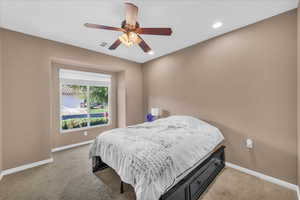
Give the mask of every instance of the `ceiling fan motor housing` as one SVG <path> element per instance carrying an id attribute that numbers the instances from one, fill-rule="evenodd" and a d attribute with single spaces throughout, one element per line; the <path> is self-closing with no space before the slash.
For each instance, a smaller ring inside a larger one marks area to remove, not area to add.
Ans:
<path id="1" fill-rule="evenodd" d="M 131 26 L 131 25 L 126 23 L 126 20 L 124 20 L 123 22 L 122 20 L 121 26 L 122 28 L 128 31 L 133 30 L 131 31 L 135 30 L 135 29 L 140 27 L 139 23 L 137 21 L 135 26 Z"/>

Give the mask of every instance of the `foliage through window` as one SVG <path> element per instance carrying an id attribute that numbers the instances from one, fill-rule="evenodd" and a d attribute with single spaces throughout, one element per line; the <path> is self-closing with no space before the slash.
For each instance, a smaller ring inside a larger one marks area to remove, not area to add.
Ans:
<path id="1" fill-rule="evenodd" d="M 71 70 L 65 70 L 61 69 L 60 72 L 60 112 L 61 130 L 69 130 L 81 128 L 85 128 L 109 124 L 110 117 L 109 110 L 109 104 L 110 106 L 109 97 L 111 76 L 97 73 L 83 72 Z"/>

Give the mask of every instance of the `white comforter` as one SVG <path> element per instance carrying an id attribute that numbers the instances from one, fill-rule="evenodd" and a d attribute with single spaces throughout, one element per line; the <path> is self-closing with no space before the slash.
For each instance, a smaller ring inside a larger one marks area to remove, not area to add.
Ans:
<path id="1" fill-rule="evenodd" d="M 135 190 L 137 200 L 156 200 L 181 179 L 183 178 L 185 174 L 202 161 L 221 142 L 224 138 L 220 131 L 215 127 L 195 118 L 184 116 L 174 116 L 157 120 L 153 122 L 122 128 L 114 129 L 100 134 L 95 140 L 90 149 L 90 157 L 96 156 L 100 156 L 103 161 L 117 172 L 123 181 L 132 185 Z"/>

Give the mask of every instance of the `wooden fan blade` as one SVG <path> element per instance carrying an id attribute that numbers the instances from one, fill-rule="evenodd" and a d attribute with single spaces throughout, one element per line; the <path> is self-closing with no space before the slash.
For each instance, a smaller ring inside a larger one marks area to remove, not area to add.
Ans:
<path id="1" fill-rule="evenodd" d="M 171 35 L 172 33 L 172 29 L 170 28 L 137 28 L 136 31 L 136 33 L 141 34 L 159 35 Z"/>
<path id="2" fill-rule="evenodd" d="M 149 53 L 147 52 L 151 51 L 151 49 L 147 43 L 139 36 L 138 37 L 139 41 L 138 42 L 140 43 L 138 43 L 141 48 L 142 48 L 145 53 Z"/>
<path id="3" fill-rule="evenodd" d="M 113 27 L 102 25 L 94 24 L 86 23 L 83 25 L 89 28 L 103 29 L 107 30 L 120 31 L 125 32 L 125 30 L 121 28 Z"/>
<path id="4" fill-rule="evenodd" d="M 115 50 L 121 43 L 122 42 L 118 39 L 108 48 L 111 50 Z"/>
<path id="5" fill-rule="evenodd" d="M 126 9 L 126 23 L 132 26 L 135 26 L 136 24 L 138 12 L 138 7 L 135 5 L 131 3 L 125 3 Z"/>

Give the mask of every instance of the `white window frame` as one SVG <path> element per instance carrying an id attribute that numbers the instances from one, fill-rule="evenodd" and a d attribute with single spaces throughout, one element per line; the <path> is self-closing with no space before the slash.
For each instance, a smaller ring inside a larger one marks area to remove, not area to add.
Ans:
<path id="1" fill-rule="evenodd" d="M 103 124 L 92 126 L 90 126 L 90 122 L 88 121 L 88 126 L 86 127 L 69 129 L 67 130 L 63 130 L 62 127 L 62 114 L 61 110 L 62 98 L 62 88 L 63 84 L 67 84 L 61 81 L 61 79 L 59 79 L 59 117 L 60 133 L 64 133 L 82 131 L 87 130 L 99 127 L 104 127 L 111 126 L 112 122 L 112 118 L 111 113 L 112 115 L 111 108 L 112 103 L 111 100 L 111 85 L 112 85 L 111 81 L 109 85 L 98 86 L 100 85 L 94 85 L 97 87 L 108 87 L 108 122 L 107 124 Z M 73 83 L 69 85 L 72 85 L 87 86 L 87 107 L 89 111 L 90 106 L 90 102 L 89 100 L 90 96 L 89 91 L 91 85 L 79 84 L 73 84 Z M 88 113 L 88 119 L 90 118 L 90 113 Z M 79 72 L 81 71 L 77 70 L 75 71 L 79 71 Z M 99 73 L 97 74 L 101 74 L 103 73 Z M 94 73 L 96 72 L 91 72 Z"/>

